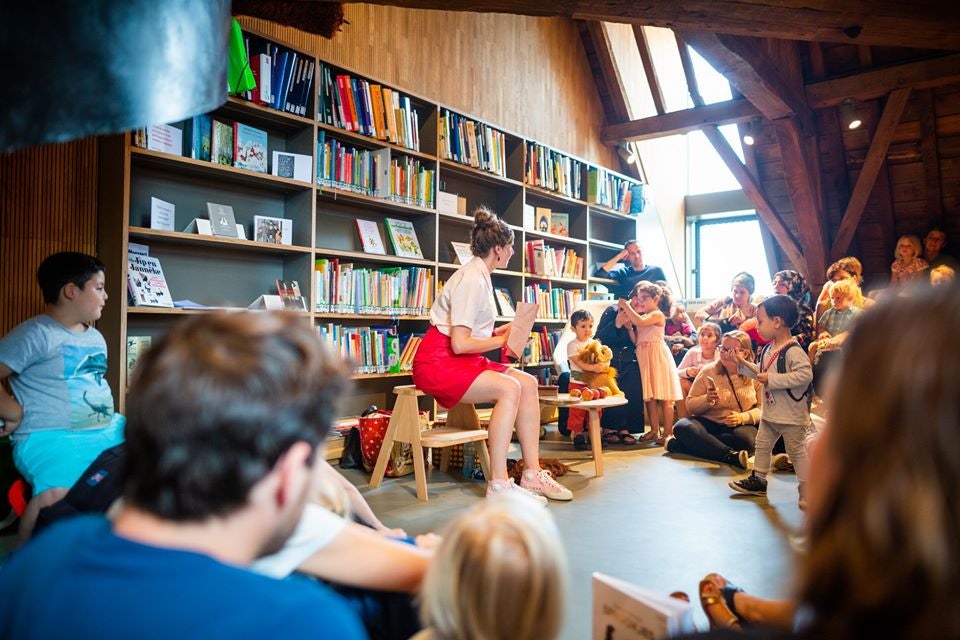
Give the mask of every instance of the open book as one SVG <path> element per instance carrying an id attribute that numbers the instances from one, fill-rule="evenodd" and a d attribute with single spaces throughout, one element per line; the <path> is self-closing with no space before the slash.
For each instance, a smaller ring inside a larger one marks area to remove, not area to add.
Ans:
<path id="1" fill-rule="evenodd" d="M 656 640 L 696 631 L 693 621 L 691 605 L 684 601 L 655 593 L 627 582 L 595 571 L 592 577 L 593 595 L 593 615 L 592 640 Z"/>
<path id="2" fill-rule="evenodd" d="M 530 337 L 531 330 L 536 319 L 537 312 L 539 307 L 534 303 L 520 302 L 516 305 L 515 316 L 511 322 L 510 332 L 508 337 L 507 348 L 508 355 L 518 359 L 522 356 L 526 344 Z"/>

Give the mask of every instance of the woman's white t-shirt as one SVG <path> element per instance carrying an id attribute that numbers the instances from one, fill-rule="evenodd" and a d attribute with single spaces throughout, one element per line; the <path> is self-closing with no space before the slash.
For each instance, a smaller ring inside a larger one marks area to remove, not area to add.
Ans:
<path id="1" fill-rule="evenodd" d="M 487 338 L 492 337 L 495 321 L 493 290 L 490 274 L 481 258 L 475 257 L 454 273 L 446 283 L 430 311 L 431 323 L 443 334 L 449 337 L 451 326 L 465 326 L 471 329 L 472 335 L 477 338 Z"/>

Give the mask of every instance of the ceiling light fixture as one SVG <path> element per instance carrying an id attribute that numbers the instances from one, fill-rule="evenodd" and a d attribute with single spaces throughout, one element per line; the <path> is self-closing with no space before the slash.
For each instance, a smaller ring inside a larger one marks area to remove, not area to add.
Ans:
<path id="1" fill-rule="evenodd" d="M 635 150 L 632 144 L 627 142 L 620 142 L 617 147 L 617 152 L 626 164 L 631 165 L 636 162 L 637 158 Z"/>
<path id="2" fill-rule="evenodd" d="M 862 125 L 862 121 L 857 113 L 856 105 L 853 99 L 847 98 L 841 103 L 841 118 L 844 125 L 848 130 L 854 130 L 858 128 Z"/>
<path id="3" fill-rule="evenodd" d="M 754 117 L 747 125 L 746 131 L 743 133 L 742 142 L 748 146 L 753 146 L 761 129 L 761 119 L 758 117 Z"/>

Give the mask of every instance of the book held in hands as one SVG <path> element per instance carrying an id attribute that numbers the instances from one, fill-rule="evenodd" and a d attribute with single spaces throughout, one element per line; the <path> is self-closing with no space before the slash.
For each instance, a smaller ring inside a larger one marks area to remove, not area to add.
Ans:
<path id="1" fill-rule="evenodd" d="M 136 254 L 128 254 L 128 269 L 127 278 L 130 301 L 133 306 L 173 307 L 173 301 L 159 260 L 154 257 Z"/>
<path id="2" fill-rule="evenodd" d="M 592 640 L 605 640 L 612 638 L 619 640 L 658 640 L 684 634 L 696 632 L 692 617 L 692 611 L 690 603 L 653 592 L 605 574 L 595 572 L 592 577 L 593 605 Z"/>

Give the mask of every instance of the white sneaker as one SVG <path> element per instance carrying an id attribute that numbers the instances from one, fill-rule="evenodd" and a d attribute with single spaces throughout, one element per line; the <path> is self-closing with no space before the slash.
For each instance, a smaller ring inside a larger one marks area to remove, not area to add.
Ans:
<path id="1" fill-rule="evenodd" d="M 512 478 L 505 480 L 495 480 L 488 482 L 486 497 L 489 498 L 508 493 L 521 495 L 533 501 L 540 506 L 546 506 L 547 502 L 546 498 L 516 484 Z"/>
<path id="2" fill-rule="evenodd" d="M 546 470 L 542 469 L 534 473 L 532 470 L 524 471 L 521 481 L 521 487 L 536 494 L 553 500 L 562 501 L 567 501 L 572 500 L 573 496 L 571 491 L 553 479 L 552 474 Z"/>
<path id="3" fill-rule="evenodd" d="M 738 460 L 739 466 L 745 469 L 749 469 L 749 456 L 747 450 L 740 450 L 738 453 Z"/>
<path id="4" fill-rule="evenodd" d="M 773 470 L 785 472 L 794 472 L 794 466 L 787 453 L 779 453 L 774 455 L 771 459 L 770 467 Z"/>

